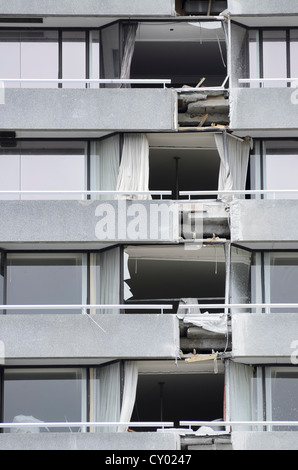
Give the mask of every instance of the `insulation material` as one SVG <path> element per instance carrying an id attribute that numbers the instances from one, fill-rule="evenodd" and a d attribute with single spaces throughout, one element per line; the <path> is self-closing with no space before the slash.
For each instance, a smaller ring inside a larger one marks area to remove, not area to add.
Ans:
<path id="1" fill-rule="evenodd" d="M 187 315 L 183 318 L 184 323 L 190 323 L 194 325 L 202 328 L 208 331 L 221 334 L 227 334 L 228 330 L 227 322 L 227 318 L 226 314 L 210 314 L 208 312 L 198 315 Z"/>
<path id="2" fill-rule="evenodd" d="M 212 332 L 226 335 L 228 332 L 227 315 L 223 313 L 221 314 L 210 314 L 209 312 L 201 313 L 199 305 L 197 299 L 187 298 L 189 299 L 181 299 L 179 305 L 177 313 L 178 318 L 183 320 L 184 324 L 191 324 Z"/>

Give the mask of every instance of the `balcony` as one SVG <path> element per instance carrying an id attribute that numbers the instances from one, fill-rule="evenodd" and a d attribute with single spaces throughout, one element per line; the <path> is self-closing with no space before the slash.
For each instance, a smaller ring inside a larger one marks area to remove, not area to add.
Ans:
<path id="1" fill-rule="evenodd" d="M 3 450 L 94 450 L 115 450 L 120 451 L 133 450 L 162 450 L 167 451 L 180 449 L 180 438 L 174 433 L 165 431 L 158 433 L 147 432 L 135 433 L 101 433 L 100 435 L 96 433 L 72 433 L 68 432 L 36 434 L 32 433 L 0 434 L 0 449 Z"/>
<path id="2" fill-rule="evenodd" d="M 153 0 L 149 2 L 145 0 L 139 0 L 136 2 L 133 0 L 129 0 L 123 4 L 123 2 L 118 0 L 86 0 L 83 5 L 79 0 L 64 0 L 63 2 L 55 0 L 50 3 L 45 0 L 40 0 L 37 2 L 31 1 L 27 2 L 25 9 L 22 0 L 12 0 L 8 5 L 6 1 L 1 0 L 0 4 L 1 14 L 5 23 L 8 23 L 7 16 L 9 19 L 13 15 L 19 18 L 24 18 L 24 24 L 30 16 L 32 24 L 32 18 L 38 19 L 47 26 L 52 25 L 53 17 L 68 17 L 68 21 L 71 19 L 83 19 L 89 16 L 89 24 L 93 17 L 98 27 L 98 16 L 102 24 L 109 22 L 116 18 L 129 17 L 136 16 L 175 16 L 175 4 L 174 0 L 164 0 L 161 2 L 157 0 Z M 77 20 L 77 26 L 80 26 Z"/>
<path id="3" fill-rule="evenodd" d="M 291 199 L 275 200 L 271 199 L 263 200 L 234 200 L 231 204 L 230 208 L 231 222 L 231 242 L 244 247 L 255 249 L 288 249 L 292 248 L 297 249 L 297 212 L 298 204 L 297 200 Z M 272 191 L 272 193 L 276 192 L 278 195 L 278 191 Z"/>
<path id="4" fill-rule="evenodd" d="M 289 305 L 288 311 L 285 306 L 286 313 L 280 313 L 262 314 L 256 313 L 252 314 L 248 313 L 232 313 L 232 327 L 233 343 L 232 352 L 233 360 L 248 364 L 271 364 L 293 364 L 293 356 L 295 353 L 295 341 L 298 337 L 297 318 L 297 313 L 292 313 Z"/>
<path id="5" fill-rule="evenodd" d="M 254 0 L 228 0 L 228 9 L 232 16 L 234 21 L 238 21 L 249 26 L 281 26 L 285 24 L 293 24 L 296 20 L 290 17 L 298 14 L 298 7 L 296 3 L 290 0 L 286 0 L 282 3 L 277 0 L 265 0 L 261 2 Z"/>
<path id="6" fill-rule="evenodd" d="M 230 93 L 230 126 L 232 130 L 243 136 L 248 135 L 256 138 L 261 137 L 274 137 L 278 136 L 283 137 L 290 137 L 295 134 L 298 125 L 297 110 L 297 91 L 293 88 L 233 88 Z M 261 80 L 256 79 L 256 81 L 265 81 L 265 79 Z M 252 79 L 246 82 L 252 82 Z"/>
<path id="7" fill-rule="evenodd" d="M 2 131 L 14 130 L 18 132 L 53 131 L 61 133 L 71 131 L 90 132 L 98 136 L 100 131 L 108 131 L 112 132 L 119 131 L 172 131 L 176 129 L 176 109 L 177 95 L 175 91 L 170 89 L 119 89 L 65 89 L 33 88 L 19 89 L 5 88 L 1 106 L 0 121 L 0 127 Z"/>
<path id="8" fill-rule="evenodd" d="M 179 349 L 179 334 L 178 319 L 173 315 L 128 314 L 124 315 L 114 314 L 63 314 L 64 306 L 57 307 L 57 314 L 36 314 L 32 313 L 24 314 L 25 308 L 18 307 L 20 314 L 9 314 L 9 307 L 6 306 L 8 314 L 0 316 L 1 332 L 1 362 L 7 365 L 20 364 L 26 365 L 63 364 L 98 364 L 108 362 L 112 360 L 141 358 L 148 359 L 176 359 Z"/>

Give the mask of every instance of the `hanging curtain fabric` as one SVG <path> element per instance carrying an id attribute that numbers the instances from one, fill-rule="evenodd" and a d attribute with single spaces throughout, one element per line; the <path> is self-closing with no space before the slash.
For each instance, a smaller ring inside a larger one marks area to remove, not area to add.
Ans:
<path id="1" fill-rule="evenodd" d="M 218 191 L 245 190 L 248 166 L 250 150 L 250 142 L 243 141 L 228 134 L 226 134 L 226 142 L 224 134 L 215 134 L 215 140 L 220 158 L 220 167 L 218 185 Z M 233 198 L 233 195 L 222 194 L 218 193 L 218 198 L 229 204 Z M 236 196 L 241 198 L 241 194 Z"/>
<path id="2" fill-rule="evenodd" d="M 138 366 L 136 361 L 126 361 L 124 365 L 124 384 L 123 397 L 120 418 L 120 422 L 126 423 L 130 422 L 135 402 L 137 385 L 138 377 Z M 123 432 L 127 431 L 127 426 L 119 426 L 118 432 Z"/>
<path id="3" fill-rule="evenodd" d="M 114 248 L 105 251 L 99 254 L 100 259 L 99 262 L 100 267 L 99 294 L 99 303 L 102 305 L 115 305 L 119 304 L 120 296 L 120 248 Z M 119 309 L 115 308 L 116 309 L 102 309 L 99 313 L 108 314 L 114 314 L 119 313 Z"/>
<path id="4" fill-rule="evenodd" d="M 229 374 L 230 396 L 230 415 L 231 421 L 252 421 L 252 389 L 253 367 L 231 361 L 229 363 Z M 233 431 L 238 430 L 242 431 L 247 429 L 251 431 L 251 427 L 245 427 L 241 425 L 237 426 L 233 426 Z"/>
<path id="5" fill-rule="evenodd" d="M 138 23 L 130 23 L 126 28 L 126 37 L 123 55 L 121 66 L 120 77 L 122 79 L 130 79 L 131 67 L 132 60 L 134 52 L 135 44 L 136 34 L 138 27 Z M 130 84 L 122 84 L 121 87 L 130 87 Z"/>
<path id="6" fill-rule="evenodd" d="M 90 170 L 91 177 L 90 186 L 92 191 L 110 190 L 115 191 L 116 189 L 118 175 L 119 171 L 120 151 L 120 135 L 116 135 L 111 137 L 98 141 L 93 148 L 91 153 L 90 162 L 91 169 Z M 91 199 L 105 200 L 111 198 L 111 195 L 106 195 L 92 195 Z"/>
<path id="7" fill-rule="evenodd" d="M 95 368 L 94 387 L 94 421 L 101 422 L 114 422 L 118 423 L 120 419 L 120 362 L 96 369 Z M 99 427 L 93 428 L 98 432 L 116 432 L 118 427 L 112 427 L 108 426 L 106 427 Z"/>
<path id="8" fill-rule="evenodd" d="M 115 197 L 119 199 L 151 199 L 151 195 L 135 195 L 128 193 L 131 191 L 149 191 L 149 145 L 147 137 L 145 134 L 124 134 L 124 138 L 122 154 L 117 185 L 117 191 L 125 192 L 126 193 Z"/>

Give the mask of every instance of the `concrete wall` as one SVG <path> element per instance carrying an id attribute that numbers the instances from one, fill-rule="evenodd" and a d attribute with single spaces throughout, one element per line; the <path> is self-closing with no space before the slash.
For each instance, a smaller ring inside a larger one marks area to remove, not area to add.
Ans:
<path id="1" fill-rule="evenodd" d="M 230 94 L 230 126 L 232 130 L 237 131 L 247 130 L 248 135 L 254 135 L 254 132 L 275 131 L 281 130 L 282 131 L 296 130 L 298 126 L 298 109 L 297 90 L 292 88 L 260 88 L 256 89 L 240 88 L 233 88 Z"/>
<path id="2" fill-rule="evenodd" d="M 237 244 L 254 246 L 258 248 L 268 248 L 277 247 L 279 243 L 281 246 L 286 247 L 287 243 L 297 244 L 298 238 L 298 222 L 297 218 L 298 204 L 298 200 L 291 200 L 237 200 L 232 202 L 230 208 L 231 221 L 230 225 L 231 231 L 231 241 Z"/>
<path id="3" fill-rule="evenodd" d="M 35 131 L 39 130 L 58 131 L 98 131 L 102 130 L 109 131 L 170 131 L 176 129 L 177 113 L 176 109 L 177 95 L 174 90 L 161 88 L 155 89 L 49 89 L 19 89 L 5 88 L 4 104 L 0 104 L 0 130 L 4 131 L 11 130 L 26 130 Z"/>
<path id="4" fill-rule="evenodd" d="M 37 16 L 53 15 L 74 16 L 90 16 L 94 15 L 101 16 L 128 16 L 128 11 L 130 16 L 138 15 L 143 16 L 153 16 L 174 15 L 175 11 L 175 0 L 169 0 L 136 0 L 108 0 L 76 0 L 50 0 L 26 0 L 26 3 L 22 0 L 0 0 L 0 6 L 1 16 L 8 15 L 15 15 L 22 16 L 26 15 Z"/>
<path id="5" fill-rule="evenodd" d="M 64 433 L 16 434 L 0 434 L 0 450 L 120 450 L 146 450 L 157 451 L 180 450 L 180 437 L 173 433 L 160 432 L 156 433 L 151 432 L 145 433 L 141 432 L 131 433 L 76 433 Z M 132 455 L 137 458 L 137 453 Z"/>
<path id="6" fill-rule="evenodd" d="M 232 440 L 233 450 L 270 450 L 274 451 L 279 450 L 298 450 L 297 432 L 276 431 L 272 432 L 248 432 L 245 431 L 241 432 L 232 432 Z"/>
<path id="7" fill-rule="evenodd" d="M 295 342 L 298 341 L 298 334 L 297 313 L 291 313 L 251 314 L 241 313 L 234 313 L 232 316 L 232 355 L 234 360 L 252 364 L 265 363 L 277 363 L 292 364 L 293 355 L 296 361 L 296 352 Z"/>
<path id="8" fill-rule="evenodd" d="M 7 365 L 18 364 L 43 364 L 47 363 L 56 364 L 86 364 L 99 363 L 114 359 L 153 358 L 165 359 L 176 358 L 179 350 L 179 327 L 178 320 L 175 315 L 167 314 L 97 314 L 92 317 L 94 321 L 87 315 L 79 314 L 65 314 L 61 313 L 53 314 L 14 314 L 0 315 L 0 321 L 1 363 Z"/>
<path id="9" fill-rule="evenodd" d="M 273 15 L 285 15 L 298 14 L 298 5 L 296 1 L 290 0 L 283 0 L 282 2 L 278 0 L 228 0 L 228 8 L 229 12 L 233 15 L 266 15 L 264 16 Z"/>
<path id="10" fill-rule="evenodd" d="M 129 241 L 133 242 L 156 241 L 176 242 L 178 240 L 179 222 L 178 204 L 172 201 L 127 201 L 123 200 L 91 201 L 55 201 L 45 200 L 41 201 L 27 200 L 19 201 L 0 201 L 0 219 L 2 223 L 0 227 L 0 243 L 52 243 L 56 242 L 65 243 L 84 243 Z"/>

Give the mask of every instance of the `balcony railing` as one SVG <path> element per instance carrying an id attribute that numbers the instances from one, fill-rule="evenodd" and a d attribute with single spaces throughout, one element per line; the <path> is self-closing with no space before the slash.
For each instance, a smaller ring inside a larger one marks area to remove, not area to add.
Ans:
<path id="1" fill-rule="evenodd" d="M 85 196 L 95 196 L 108 195 L 116 197 L 119 196 L 125 196 L 129 197 L 132 196 L 160 196 L 161 200 L 164 196 L 168 196 L 172 194 L 172 192 L 167 190 L 141 191 L 127 191 L 105 190 L 0 190 L 0 201 L 2 195 L 16 195 L 20 196 L 37 195 L 76 195 L 84 197 Z"/>
<path id="2" fill-rule="evenodd" d="M 171 84 L 171 79 L 62 79 L 50 78 L 46 79 L 36 78 L 0 78 L 0 85 L 2 82 L 2 87 L 5 87 L 5 83 L 18 83 L 25 84 L 32 83 L 47 84 L 45 83 L 54 84 L 64 84 L 69 83 L 74 84 L 97 85 L 103 85 L 107 84 L 118 85 L 162 85 L 165 89 L 166 85 Z"/>

